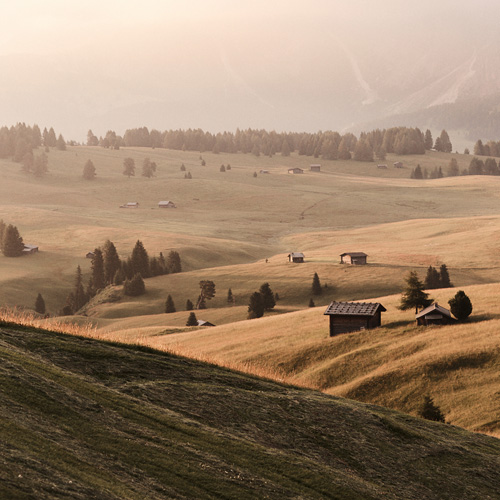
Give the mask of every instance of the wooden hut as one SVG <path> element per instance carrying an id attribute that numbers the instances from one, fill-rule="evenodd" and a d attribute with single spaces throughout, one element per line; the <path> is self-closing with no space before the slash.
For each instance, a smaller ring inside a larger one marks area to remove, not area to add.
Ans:
<path id="1" fill-rule="evenodd" d="M 367 265 L 367 254 L 360 252 L 348 252 L 340 255 L 341 260 L 340 261 L 341 264 L 362 265 Z"/>
<path id="2" fill-rule="evenodd" d="M 23 253 L 24 254 L 31 254 L 36 253 L 39 251 L 39 247 L 35 245 L 29 244 L 24 244 Z"/>
<path id="3" fill-rule="evenodd" d="M 120 208 L 137 208 L 139 207 L 139 203 L 137 202 L 128 202 L 123 205 L 120 206 Z"/>
<path id="4" fill-rule="evenodd" d="M 319 164 L 311 164 L 310 167 L 310 171 L 315 172 L 320 172 L 321 170 L 321 165 Z"/>
<path id="5" fill-rule="evenodd" d="M 288 255 L 289 261 L 290 262 L 299 263 L 303 263 L 304 261 L 304 254 L 300 252 L 292 252 Z"/>
<path id="6" fill-rule="evenodd" d="M 292 168 L 288 169 L 288 173 L 291 174 L 303 174 L 304 172 L 304 170 L 300 168 L 296 167 L 294 168 Z"/>
<path id="7" fill-rule="evenodd" d="M 449 310 L 441 306 L 436 302 L 421 311 L 416 315 L 416 319 L 417 325 L 423 326 L 434 325 L 439 325 L 448 324 L 452 323 L 456 321 L 451 315 Z"/>
<path id="8" fill-rule="evenodd" d="M 158 207 L 161 208 L 176 208 L 176 206 L 174 202 L 172 201 L 166 200 L 168 201 L 161 201 L 158 203 Z"/>
<path id="9" fill-rule="evenodd" d="M 374 328 L 381 326 L 381 312 L 387 311 L 385 307 L 379 303 L 334 302 L 334 300 L 327 308 L 324 314 L 330 316 L 330 337 L 345 333 Z"/>

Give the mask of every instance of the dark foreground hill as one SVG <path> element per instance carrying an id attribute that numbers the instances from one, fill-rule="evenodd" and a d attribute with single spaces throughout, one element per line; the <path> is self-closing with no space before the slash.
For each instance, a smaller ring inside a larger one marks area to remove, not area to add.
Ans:
<path id="1" fill-rule="evenodd" d="M 171 498 L 198 499 L 316 498 L 351 499 L 500 499 L 500 440 L 443 424 L 433 423 L 388 410 L 280 384 L 159 352 L 4 324 L 0 326 L 0 499 L 146 499 Z"/>

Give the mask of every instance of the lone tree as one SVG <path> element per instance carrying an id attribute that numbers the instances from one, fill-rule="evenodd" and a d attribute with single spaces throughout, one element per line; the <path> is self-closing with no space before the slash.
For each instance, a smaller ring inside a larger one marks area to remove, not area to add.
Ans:
<path id="1" fill-rule="evenodd" d="M 123 174 L 128 176 L 128 178 L 135 175 L 135 162 L 133 158 L 128 157 L 124 159 L 123 164 L 124 167 Z"/>
<path id="2" fill-rule="evenodd" d="M 155 162 L 151 162 L 150 158 L 146 158 L 143 160 L 142 171 L 142 176 L 149 178 L 153 177 L 156 171 L 157 166 Z"/>
<path id="3" fill-rule="evenodd" d="M 166 300 L 165 305 L 165 313 L 172 313 L 176 312 L 176 310 L 174 302 L 170 294 L 169 294 Z"/>
<path id="4" fill-rule="evenodd" d="M 264 310 L 267 311 L 271 310 L 275 307 L 276 303 L 275 299 L 274 294 L 271 289 L 269 283 L 265 283 L 260 286 L 259 293 L 261 294 L 263 301 L 264 306 Z"/>
<path id="5" fill-rule="evenodd" d="M 448 303 L 450 305 L 450 309 L 452 313 L 459 321 L 463 321 L 467 319 L 471 313 L 473 308 L 470 300 L 468 296 L 464 292 L 460 290 L 455 295 Z"/>
<path id="6" fill-rule="evenodd" d="M 258 292 L 254 292 L 250 297 L 248 308 L 248 319 L 253 319 L 262 317 L 264 314 L 264 300 L 262 294 Z"/>
<path id="7" fill-rule="evenodd" d="M 312 283 L 312 291 L 313 295 L 321 295 L 323 290 L 322 289 L 319 278 L 318 274 L 315 271 Z"/>
<path id="8" fill-rule="evenodd" d="M 39 292 L 35 302 L 35 311 L 40 314 L 45 314 L 46 310 L 45 302 L 41 294 Z"/>
<path id="9" fill-rule="evenodd" d="M 200 294 L 198 300 L 196 309 L 205 309 L 206 305 L 205 300 L 211 300 L 215 295 L 215 283 L 210 280 L 203 280 L 199 282 L 200 290 Z"/>
<path id="10" fill-rule="evenodd" d="M 428 298 L 429 294 L 423 291 L 424 290 L 424 286 L 418 277 L 417 272 L 411 271 L 405 280 L 406 282 L 406 287 L 402 294 L 401 301 L 399 308 L 401 310 L 407 310 L 415 307 L 415 313 L 418 313 L 419 308 L 424 308 L 428 306 L 432 303 L 432 299 Z"/>
<path id="11" fill-rule="evenodd" d="M 315 307 L 315 304 L 313 299 L 311 298 L 309 302 L 308 307 Z"/>
<path id="12" fill-rule="evenodd" d="M 87 180 L 92 180 L 95 178 L 96 174 L 96 170 L 94 165 L 92 161 L 88 159 L 83 168 L 83 178 Z"/>
<path id="13" fill-rule="evenodd" d="M 190 311 L 193 310 L 194 306 L 191 300 L 189 299 L 187 299 L 186 304 L 186 311 Z"/>
<path id="14" fill-rule="evenodd" d="M 419 410 L 419 416 L 428 420 L 445 423 L 445 418 L 439 407 L 434 403 L 433 399 L 430 395 L 426 395 L 422 404 Z"/>
<path id="15" fill-rule="evenodd" d="M 7 257 L 14 257 L 21 256 L 23 253 L 24 245 L 22 237 L 19 234 L 17 227 L 10 224 L 3 230 L 2 248 L 3 254 Z"/>
<path id="16" fill-rule="evenodd" d="M 186 323 L 186 326 L 198 326 L 198 322 L 196 316 L 194 312 L 191 312 Z"/>
<path id="17" fill-rule="evenodd" d="M 231 288 L 229 288 L 227 294 L 227 301 L 229 304 L 233 304 L 234 302 L 234 297 Z"/>

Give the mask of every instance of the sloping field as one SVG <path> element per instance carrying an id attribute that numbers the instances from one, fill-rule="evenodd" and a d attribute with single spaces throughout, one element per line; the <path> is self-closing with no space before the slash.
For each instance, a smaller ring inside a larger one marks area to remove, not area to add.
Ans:
<path id="1" fill-rule="evenodd" d="M 96 499 L 242 499 L 261 498 L 402 499 L 495 499 L 500 489 L 500 441 L 451 426 L 429 422 L 392 411 L 281 384 L 148 349 L 106 343 L 2 323 L 0 327 L 0 393 L 2 398 L 0 436 L 0 497 L 12 499 L 51 498 Z"/>
<path id="2" fill-rule="evenodd" d="M 164 335 L 160 329 L 152 331 L 128 328 L 122 323 L 123 331 L 104 326 L 96 331 L 108 339 L 133 341 L 234 367 L 323 390 L 328 393 L 377 404 L 415 414 L 425 394 L 431 394 L 446 415 L 447 421 L 471 430 L 492 433 L 500 437 L 500 308 L 497 299 L 500 293 L 500 284 L 464 287 L 475 308 L 468 324 L 428 327 L 415 327 L 412 311 L 398 311 L 399 295 L 373 299 L 381 302 L 388 310 L 383 316 L 383 326 L 378 329 L 329 338 L 328 318 L 323 316 L 324 308 L 316 308 L 208 328 L 178 332 L 172 327 Z M 445 306 L 458 289 L 432 290 L 431 296 Z M 202 318 L 213 319 L 208 309 Z M 148 319 L 144 318 L 144 326 L 148 326 Z"/>

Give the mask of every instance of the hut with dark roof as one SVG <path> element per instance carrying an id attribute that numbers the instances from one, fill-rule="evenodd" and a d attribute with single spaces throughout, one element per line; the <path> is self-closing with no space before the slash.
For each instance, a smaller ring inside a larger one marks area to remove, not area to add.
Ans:
<path id="1" fill-rule="evenodd" d="M 330 337 L 345 333 L 374 328 L 381 326 L 381 312 L 387 311 L 385 307 L 379 303 L 334 302 L 334 300 L 327 308 L 324 314 L 330 316 Z"/>
<path id="2" fill-rule="evenodd" d="M 340 261 L 341 264 L 362 265 L 367 264 L 367 254 L 360 252 L 348 252 L 340 255 L 341 260 Z"/>
<path id="3" fill-rule="evenodd" d="M 304 254 L 300 252 L 292 252 L 288 255 L 289 261 L 289 262 L 298 263 L 303 263 L 305 258 Z"/>

